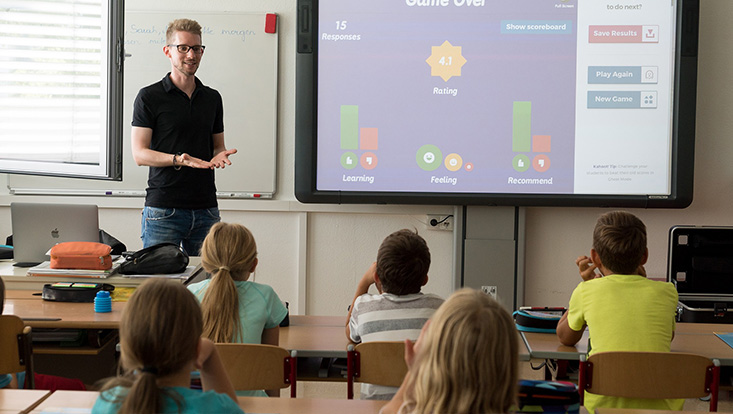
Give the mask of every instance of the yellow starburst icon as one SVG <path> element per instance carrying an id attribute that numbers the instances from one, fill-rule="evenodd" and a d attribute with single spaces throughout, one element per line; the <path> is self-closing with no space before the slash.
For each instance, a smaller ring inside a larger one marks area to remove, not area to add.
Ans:
<path id="1" fill-rule="evenodd" d="M 431 67 L 431 76 L 440 76 L 444 81 L 448 81 L 452 76 L 461 76 L 461 68 L 466 63 L 466 59 L 462 55 L 462 46 L 454 46 L 447 40 L 440 46 L 433 46 L 431 56 L 426 61 Z"/>

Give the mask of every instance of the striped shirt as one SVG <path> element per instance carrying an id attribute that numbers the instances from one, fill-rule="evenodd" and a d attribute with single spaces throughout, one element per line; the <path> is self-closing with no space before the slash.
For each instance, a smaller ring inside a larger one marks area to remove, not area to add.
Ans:
<path id="1" fill-rule="evenodd" d="M 419 293 L 400 296 L 386 293 L 376 295 L 367 293 L 358 297 L 354 303 L 349 325 L 351 340 L 356 343 L 363 342 L 416 340 L 419 336 L 422 327 L 444 300 L 437 295 Z M 361 384 L 361 399 L 391 399 L 398 389 L 397 387 L 387 387 L 368 384 Z"/>

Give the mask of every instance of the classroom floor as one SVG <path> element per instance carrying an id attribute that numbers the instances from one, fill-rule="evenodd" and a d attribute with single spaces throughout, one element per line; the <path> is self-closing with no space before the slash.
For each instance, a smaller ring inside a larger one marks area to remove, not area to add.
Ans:
<path id="1" fill-rule="evenodd" d="M 298 382 L 298 387 L 297 394 L 298 398 L 322 398 L 345 399 L 347 394 L 346 382 L 304 382 Z M 733 389 L 728 388 L 720 390 L 718 412 L 733 412 Z M 524 362 L 520 364 L 520 371 L 519 376 L 523 379 L 543 379 L 544 375 L 543 370 L 533 370 L 528 362 Z M 694 399 L 685 400 L 684 411 L 709 411 L 709 402 Z M 358 399 L 359 391 L 359 384 L 355 384 L 354 394 Z M 283 392 L 282 397 L 289 397 L 289 393 Z"/>

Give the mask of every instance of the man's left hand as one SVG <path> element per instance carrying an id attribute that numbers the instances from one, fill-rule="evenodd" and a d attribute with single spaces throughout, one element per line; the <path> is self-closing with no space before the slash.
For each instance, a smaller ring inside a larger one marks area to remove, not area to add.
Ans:
<path id="1" fill-rule="evenodd" d="M 225 168 L 226 165 L 230 165 L 232 164 L 228 157 L 233 154 L 237 153 L 237 149 L 229 149 L 220 152 L 213 157 L 211 161 L 211 169 L 218 168 Z"/>

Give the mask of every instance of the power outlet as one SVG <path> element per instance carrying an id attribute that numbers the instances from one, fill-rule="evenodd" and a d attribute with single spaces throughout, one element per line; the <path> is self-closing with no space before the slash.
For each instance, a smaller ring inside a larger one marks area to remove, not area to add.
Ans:
<path id="1" fill-rule="evenodd" d="M 440 215 L 428 214 L 426 224 L 428 230 L 436 230 L 453 231 L 453 216 Z"/>
<path id="2" fill-rule="evenodd" d="M 491 296 L 492 298 L 496 300 L 497 298 L 497 287 L 495 286 L 481 286 L 481 291 L 486 294 Z"/>

